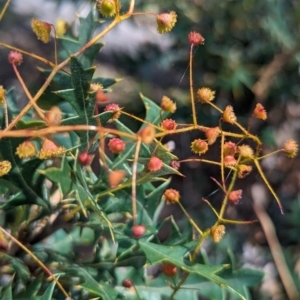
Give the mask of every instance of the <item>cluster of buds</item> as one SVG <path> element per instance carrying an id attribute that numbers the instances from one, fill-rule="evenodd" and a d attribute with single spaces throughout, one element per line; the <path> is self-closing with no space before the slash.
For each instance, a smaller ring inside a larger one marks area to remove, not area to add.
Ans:
<path id="1" fill-rule="evenodd" d="M 111 17 L 115 16 L 118 11 L 119 11 L 120 7 L 121 6 L 119 1 L 109 0 L 100 0 L 97 5 L 99 12 L 105 17 Z"/>
<path id="2" fill-rule="evenodd" d="M 176 103 L 172 101 L 169 97 L 165 96 L 163 96 L 161 102 L 161 109 L 166 112 L 173 113 L 176 111 Z"/>
<path id="3" fill-rule="evenodd" d="M 66 148 L 64 147 L 58 146 L 52 141 L 48 139 L 45 139 L 40 150 L 37 155 L 38 158 L 43 160 L 50 159 L 58 157 L 60 157 L 65 154 L 66 150 Z"/>
<path id="4" fill-rule="evenodd" d="M 123 152 L 126 146 L 125 142 L 122 140 L 118 138 L 113 138 L 109 140 L 108 147 L 111 152 L 115 154 L 119 154 L 119 153 Z"/>

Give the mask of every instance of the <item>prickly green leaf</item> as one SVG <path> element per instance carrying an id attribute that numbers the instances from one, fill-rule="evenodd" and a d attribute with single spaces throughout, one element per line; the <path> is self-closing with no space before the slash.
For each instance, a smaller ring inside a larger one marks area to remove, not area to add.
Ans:
<path id="1" fill-rule="evenodd" d="M 10 161 L 12 168 L 8 174 L 3 177 L 3 179 L 8 180 L 18 188 L 22 190 L 24 196 L 21 200 L 20 198 L 8 201 L 1 206 L 0 205 L 0 209 L 7 209 L 13 207 L 17 205 L 28 204 L 35 204 L 43 207 L 43 209 L 47 210 L 51 209 L 49 203 L 44 200 L 37 192 L 37 188 L 33 185 L 33 177 L 36 172 L 37 167 L 42 163 L 39 159 L 33 159 L 26 162 L 22 163 L 18 156 L 15 155 L 16 147 L 25 140 L 17 138 L 15 139 L 1 139 L 1 150 L 2 159 Z"/>
<path id="2" fill-rule="evenodd" d="M 140 96 L 144 104 L 146 110 L 146 114 L 145 121 L 146 121 L 152 124 L 159 126 L 162 120 L 164 120 L 170 113 L 162 111 L 160 107 L 154 102 L 142 94 L 140 94 Z M 147 125 L 145 124 L 142 126 L 144 127 Z"/>
<path id="3" fill-rule="evenodd" d="M 79 267 L 71 267 L 67 270 L 71 272 L 72 272 L 83 279 L 85 281 L 77 286 L 80 287 L 86 291 L 90 293 L 91 296 L 98 296 L 103 297 L 100 299 L 107 300 L 111 300 L 116 299 L 116 298 L 118 294 L 113 288 L 106 283 L 102 281 L 98 282 L 84 269 Z"/>
<path id="4" fill-rule="evenodd" d="M 52 281 L 49 285 L 44 293 L 40 298 L 39 296 L 39 300 L 52 300 L 52 296 L 54 291 L 55 283 L 56 285 L 55 281 Z"/>
<path id="5" fill-rule="evenodd" d="M 12 288 L 11 281 L 8 286 L 2 291 L 1 292 L 0 296 L 0 300 L 13 300 L 12 295 Z"/>
<path id="6" fill-rule="evenodd" d="M 141 248 L 144 252 L 149 262 L 152 264 L 169 262 L 186 272 L 196 274 L 210 281 L 215 283 L 220 286 L 228 289 L 241 297 L 241 299 L 245 299 L 230 283 L 219 276 L 215 274 L 224 270 L 224 266 L 211 266 L 196 264 L 192 264 L 187 262 L 184 258 L 189 250 L 185 247 L 181 246 L 168 246 L 160 245 L 140 240 L 139 244 Z"/>

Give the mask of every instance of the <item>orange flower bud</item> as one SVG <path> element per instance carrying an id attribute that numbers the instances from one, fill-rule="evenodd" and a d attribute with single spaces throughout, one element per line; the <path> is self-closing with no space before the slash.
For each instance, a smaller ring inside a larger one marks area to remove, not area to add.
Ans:
<path id="1" fill-rule="evenodd" d="M 109 121 L 110 122 L 111 122 L 119 118 L 121 114 L 120 110 L 121 110 L 119 106 L 117 104 L 111 103 L 113 104 L 109 104 L 105 107 L 104 111 L 111 111 L 115 113 L 113 115 Z"/>
<path id="2" fill-rule="evenodd" d="M 191 45 L 195 46 L 199 45 L 203 45 L 205 40 L 201 34 L 197 32 L 193 31 L 194 32 L 190 32 L 188 36 L 188 40 Z"/>
<path id="3" fill-rule="evenodd" d="M 118 138 L 114 138 L 110 139 L 110 140 L 108 144 L 108 147 L 111 152 L 115 154 L 118 154 L 124 151 L 125 147 L 126 146 L 124 141 Z"/>
<path id="4" fill-rule="evenodd" d="M 238 147 L 239 152 L 242 157 L 247 158 L 253 158 L 254 154 L 253 149 L 249 147 L 251 146 L 246 145 L 242 145 Z"/>
<path id="5" fill-rule="evenodd" d="M 155 172 L 160 170 L 162 168 L 163 164 L 162 160 L 155 156 L 152 156 L 149 161 L 147 167 L 148 165 L 148 170 L 151 172 Z"/>
<path id="6" fill-rule="evenodd" d="M 224 164 L 226 167 L 230 167 L 235 166 L 237 162 L 235 158 L 233 157 L 235 156 L 230 155 L 226 155 L 224 158 Z"/>
<path id="7" fill-rule="evenodd" d="M 42 21 L 34 18 L 31 22 L 31 26 L 38 39 L 39 40 L 40 40 L 44 43 L 48 43 L 50 40 L 51 24 Z"/>
<path id="8" fill-rule="evenodd" d="M 83 166 L 85 166 L 90 165 L 93 159 L 93 155 L 86 152 L 83 152 L 79 154 L 77 159 L 79 163 Z"/>
<path id="9" fill-rule="evenodd" d="M 247 176 L 252 170 L 252 166 L 248 165 L 246 165 L 240 164 L 242 165 L 238 165 L 238 176 L 239 178 L 243 178 Z"/>
<path id="10" fill-rule="evenodd" d="M 200 155 L 206 153 L 208 149 L 208 145 L 207 142 L 201 139 L 198 139 L 194 140 L 191 144 L 191 148 L 192 152 L 196 153 L 194 154 L 198 154 Z"/>
<path id="11" fill-rule="evenodd" d="M 4 175 L 8 174 L 12 167 L 10 162 L 6 160 L 2 160 L 4 161 L 0 161 L 0 177 L 4 176 Z"/>
<path id="12" fill-rule="evenodd" d="M 164 263 L 162 267 L 162 271 L 166 276 L 173 277 L 177 272 L 177 267 L 174 265 L 170 263 Z"/>
<path id="13" fill-rule="evenodd" d="M 25 141 L 19 145 L 16 149 L 16 150 L 15 154 L 20 158 L 28 158 L 33 157 L 36 153 L 36 149 L 34 145 L 31 141 Z"/>
<path id="14" fill-rule="evenodd" d="M 17 51 L 10 51 L 8 57 L 9 64 L 10 63 L 14 65 L 20 65 L 23 61 L 23 57 L 21 53 Z"/>
<path id="15" fill-rule="evenodd" d="M 233 110 L 233 107 L 229 105 L 227 105 L 223 113 L 223 121 L 232 124 L 237 121 L 237 119 Z"/>
<path id="16" fill-rule="evenodd" d="M 197 97 L 199 102 L 204 104 L 205 103 L 211 102 L 215 97 L 215 92 L 210 89 L 206 87 L 202 87 L 204 88 L 198 89 L 197 93 Z"/>
<path id="17" fill-rule="evenodd" d="M 179 202 L 180 196 L 179 192 L 177 190 L 173 189 L 167 189 L 164 193 L 164 198 L 167 204 L 173 204 Z"/>
<path id="18" fill-rule="evenodd" d="M 123 178 L 125 177 L 126 173 L 124 170 L 116 170 L 111 172 L 110 172 L 108 176 L 108 181 L 111 188 L 113 188 L 119 185 Z"/>
<path id="19" fill-rule="evenodd" d="M 45 117 L 46 121 L 49 126 L 56 126 L 60 125 L 62 117 L 62 115 L 61 111 L 57 106 L 53 106 L 46 114 Z"/>
<path id="20" fill-rule="evenodd" d="M 174 113 L 176 110 L 176 103 L 174 103 L 171 99 L 166 96 L 163 96 L 162 100 L 161 101 L 161 108 L 162 110 L 167 112 Z"/>
<path id="21" fill-rule="evenodd" d="M 117 8 L 114 0 L 100 0 L 97 5 L 100 12 L 104 17 L 112 17 L 116 14 L 117 10 Z M 119 6 L 120 8 L 120 4 L 119 2 Z"/>
<path id="22" fill-rule="evenodd" d="M 66 150 L 64 147 L 58 147 L 55 143 L 48 139 L 45 139 L 42 145 L 42 147 L 37 156 L 40 159 L 49 159 L 57 157 L 59 157 L 65 154 Z"/>
<path id="23" fill-rule="evenodd" d="M 237 149 L 237 145 L 235 143 L 231 142 L 226 142 L 225 144 L 224 142 L 223 150 L 223 154 L 224 156 L 231 155 L 229 156 L 234 156 L 235 152 L 236 154 Z"/>
<path id="24" fill-rule="evenodd" d="M 215 128 L 210 128 L 205 131 L 205 134 L 207 138 L 208 145 L 212 145 L 215 142 L 219 135 L 220 131 L 219 127 L 213 127 Z"/>
<path id="25" fill-rule="evenodd" d="M 223 237 L 225 233 L 225 226 L 223 225 L 217 225 L 219 226 L 215 226 L 210 229 L 210 232 L 211 236 L 215 243 L 216 243 L 220 242 Z"/>
<path id="26" fill-rule="evenodd" d="M 267 118 L 267 113 L 263 106 L 259 103 L 257 103 L 255 108 L 253 112 L 253 114 L 256 118 L 264 120 L 268 119 Z"/>
<path id="27" fill-rule="evenodd" d="M 148 145 L 149 144 L 152 142 L 155 136 L 155 130 L 152 126 L 148 126 L 144 128 L 139 132 L 139 136 L 141 137 L 142 142 Z"/>
<path id="28" fill-rule="evenodd" d="M 296 156 L 298 151 L 298 145 L 295 140 L 290 139 L 292 140 L 288 140 L 284 145 L 284 146 L 283 150 L 286 155 L 290 158 L 292 158 Z"/>
<path id="29" fill-rule="evenodd" d="M 228 195 L 228 198 L 229 202 L 233 204 L 234 205 L 238 204 L 242 197 L 242 194 L 244 192 L 240 189 L 238 190 L 231 191 Z"/>
<path id="30" fill-rule="evenodd" d="M 172 30 L 177 20 L 177 16 L 176 12 L 172 11 L 169 13 L 164 13 L 157 15 L 156 22 L 157 20 L 157 28 L 158 32 L 162 34 L 168 32 Z"/>
<path id="31" fill-rule="evenodd" d="M 166 119 L 162 121 L 161 126 L 163 129 L 168 130 L 175 130 L 177 125 L 175 121 L 171 119 Z"/>

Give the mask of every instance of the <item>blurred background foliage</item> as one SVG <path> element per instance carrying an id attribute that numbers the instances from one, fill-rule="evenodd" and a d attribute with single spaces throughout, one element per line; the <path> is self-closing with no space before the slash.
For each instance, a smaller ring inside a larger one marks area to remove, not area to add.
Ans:
<path id="1" fill-rule="evenodd" d="M 261 102 L 268 111 L 268 119 L 264 122 L 251 120 L 252 132 L 261 137 L 264 143 L 263 152 L 267 153 L 281 147 L 286 140 L 293 138 L 299 142 L 300 118 L 300 82 L 299 78 L 300 44 L 300 2 L 296 0 L 152 0 L 136 0 L 136 10 L 156 13 L 174 10 L 178 15 L 178 23 L 170 34 L 158 35 L 153 15 L 137 15 L 123 23 L 102 39 L 106 45 L 98 56 L 96 76 L 124 78 L 109 94 L 110 102 L 116 102 L 128 111 L 143 116 L 145 112 L 139 97 L 140 92 L 159 103 L 162 96 L 167 95 L 176 101 L 178 109 L 174 116 L 178 123 L 191 123 L 188 66 L 189 45 L 186 37 L 190 31 L 199 31 L 205 38 L 205 45 L 194 49 L 193 81 L 195 89 L 206 86 L 216 91 L 216 103 L 222 108 L 231 103 L 242 124 L 246 125 L 256 103 Z M 251 205 L 256 201 L 263 203 L 274 223 L 292 275 L 299 290 L 300 264 L 300 164 L 299 155 L 294 161 L 280 155 L 264 160 L 263 165 L 270 182 L 282 201 L 286 214 L 282 216 L 272 197 L 262 183 L 258 175 L 254 173 L 238 183 L 237 188 L 243 189 L 243 199 L 239 205 L 228 209 L 227 214 L 229 218 L 250 220 L 256 217 Z M 63 19 L 70 25 L 79 22 L 74 17 L 76 12 L 85 16 L 88 7 L 95 4 L 90 1 L 51 0 L 33 1 L 12 0 L 6 15 L 1 22 L 0 33 L 1 41 L 49 58 L 53 57 L 53 47 L 39 43 L 30 29 L 30 21 L 33 16 L 54 24 Z M 230 247 L 238 258 L 238 264 L 262 269 L 267 273 L 259 291 L 253 291 L 254 299 L 287 299 L 261 226 L 257 224 L 249 226 L 228 226 L 226 238 L 218 245 L 205 245 L 206 251 L 214 262 L 221 263 L 227 260 L 226 249 Z M 183 178 L 174 177 L 171 185 L 180 190 L 184 204 L 197 223 L 204 227 L 213 225 L 214 216 L 200 198 L 205 197 L 215 206 L 220 205 L 221 195 L 211 177 L 220 179 L 217 168 L 193 163 L 182 165 L 180 171 L 187 176 Z M 190 142 L 198 136 L 195 132 L 168 137 L 164 142 L 175 141 L 175 153 L 180 159 L 191 158 Z M 44 78 L 36 68 L 39 64 L 27 56 L 19 70 L 29 72 L 25 79 L 33 91 L 43 82 Z M 6 59 L 9 50 L 0 47 L 0 84 L 6 87 L 15 85 L 18 91 L 18 84 Z M 197 109 L 199 124 L 217 127 L 219 116 L 215 111 L 199 104 Z M 217 144 L 206 157 L 218 159 L 219 149 Z M 179 221 L 182 216 L 178 210 L 163 212 L 174 215 Z M 99 25 L 99 30 L 108 25 L 109 19 Z M 121 1 L 123 11 L 127 8 L 128 1 Z M 133 127 L 140 126 L 127 120 L 123 120 Z M 20 92 L 20 106 L 25 100 Z"/>

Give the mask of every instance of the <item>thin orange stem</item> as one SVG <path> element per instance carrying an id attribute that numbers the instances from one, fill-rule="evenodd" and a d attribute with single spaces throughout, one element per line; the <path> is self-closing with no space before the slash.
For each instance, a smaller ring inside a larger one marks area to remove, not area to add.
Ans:
<path id="1" fill-rule="evenodd" d="M 153 124 L 138 117 L 132 114 L 126 112 L 122 110 L 120 111 L 122 115 L 123 114 L 132 118 L 136 120 L 142 122 L 140 123 L 146 124 L 155 128 L 160 131 L 163 131 L 163 128 L 160 127 Z"/>
<path id="2" fill-rule="evenodd" d="M 208 200 L 204 198 L 201 199 L 206 203 L 207 203 L 214 213 L 218 219 L 219 221 L 220 218 L 218 213 Z"/>
<path id="3" fill-rule="evenodd" d="M 26 84 L 24 83 L 23 79 L 20 74 L 15 64 L 12 64 L 14 71 L 25 93 L 31 104 L 35 109 L 37 113 L 42 120 L 46 120 L 45 117 L 45 115 L 35 102 L 34 102 L 32 97 L 30 93 L 27 88 Z"/>
<path id="4" fill-rule="evenodd" d="M 192 71 L 193 65 L 193 44 L 191 44 L 190 51 L 190 55 L 189 55 L 190 60 L 189 65 L 190 71 L 189 73 L 190 77 L 189 82 L 190 80 L 190 94 L 192 110 L 193 124 L 195 128 L 197 125 L 197 121 L 196 112 L 194 96 L 193 81 L 193 69 Z"/>
<path id="5" fill-rule="evenodd" d="M 1 12 L 0 17 L 0 21 L 1 21 L 6 12 L 6 10 L 7 10 L 11 0 L 7 0 Z"/>
<path id="6" fill-rule="evenodd" d="M 166 131 L 159 133 L 158 132 L 155 136 L 156 138 L 163 137 L 170 134 L 175 134 L 185 132 L 191 131 L 196 129 L 198 129 L 193 126 L 185 128 L 184 128 L 173 130 Z"/>
<path id="7" fill-rule="evenodd" d="M 257 160 L 261 160 L 276 154 L 284 151 L 284 149 L 279 149 L 275 151 L 274 151 L 263 156 L 257 157 Z"/>
<path id="8" fill-rule="evenodd" d="M 252 224 L 258 222 L 258 220 L 243 221 L 233 220 L 225 219 L 221 218 L 219 221 L 221 222 L 219 223 L 228 224 L 243 225 L 247 225 Z"/>
<path id="9" fill-rule="evenodd" d="M 52 67 L 55 67 L 55 64 L 44 58 L 33 53 L 32 53 L 25 51 L 22 49 L 9 45 L 5 43 L 1 43 L 0 41 L 0 46 L 5 47 L 5 48 L 13 50 L 21 53 L 36 59 Z"/>
<path id="10" fill-rule="evenodd" d="M 268 181 L 260 165 L 258 160 L 255 157 L 253 160 L 260 175 L 263 180 L 271 193 L 274 197 L 276 201 L 278 204 L 281 214 L 284 214 L 284 211 L 281 203 L 280 200 L 271 186 Z"/>
<path id="11" fill-rule="evenodd" d="M 54 51 L 55 61 L 55 65 L 59 64 L 58 63 L 57 54 L 57 40 L 56 29 L 54 25 L 52 23 L 51 26 L 53 28 L 54 34 Z"/>
<path id="12" fill-rule="evenodd" d="M 222 131 L 221 136 L 221 183 L 223 187 L 223 189 L 225 192 L 226 193 L 225 175 L 224 166 L 224 135 Z"/>
<path id="13" fill-rule="evenodd" d="M 66 297 L 67 299 L 71 300 L 71 298 L 54 275 L 52 273 L 41 260 L 37 257 L 26 247 L 14 237 L 9 233 L 1 227 L 0 226 L 0 230 L 6 235 L 15 243 L 25 252 L 32 257 L 35 262 L 39 265 L 40 265 L 43 270 L 48 274 L 57 285 L 62 292 Z"/>
<path id="14" fill-rule="evenodd" d="M 194 227 L 201 237 L 203 234 L 203 233 L 194 221 L 187 212 L 180 202 L 177 202 L 183 212 L 192 226 Z"/>
<path id="15" fill-rule="evenodd" d="M 141 144 L 142 142 L 140 137 L 138 137 L 138 141 L 137 142 L 136 147 L 133 164 L 132 167 L 132 206 L 133 222 L 134 226 L 136 224 L 137 210 L 136 188 L 136 184 L 137 168 L 137 164 L 140 150 Z"/>
<path id="16" fill-rule="evenodd" d="M 35 137 L 44 136 L 49 134 L 53 134 L 61 132 L 76 131 L 95 131 L 113 134 L 126 137 L 134 140 L 138 140 L 137 139 L 136 135 L 135 135 L 109 128 L 100 128 L 96 126 L 86 125 L 69 125 L 67 126 L 53 126 L 45 128 L 39 129 L 24 129 L 20 130 L 6 131 L 6 129 L 2 130 L 0 130 L 0 139 L 6 137 L 21 137 L 25 136 L 30 137 Z"/>
<path id="17" fill-rule="evenodd" d="M 220 166 L 221 164 L 218 162 L 213 161 L 204 159 L 200 159 L 192 158 L 191 159 L 187 159 L 178 161 L 179 163 L 192 162 L 201 162 L 211 164 Z"/>

